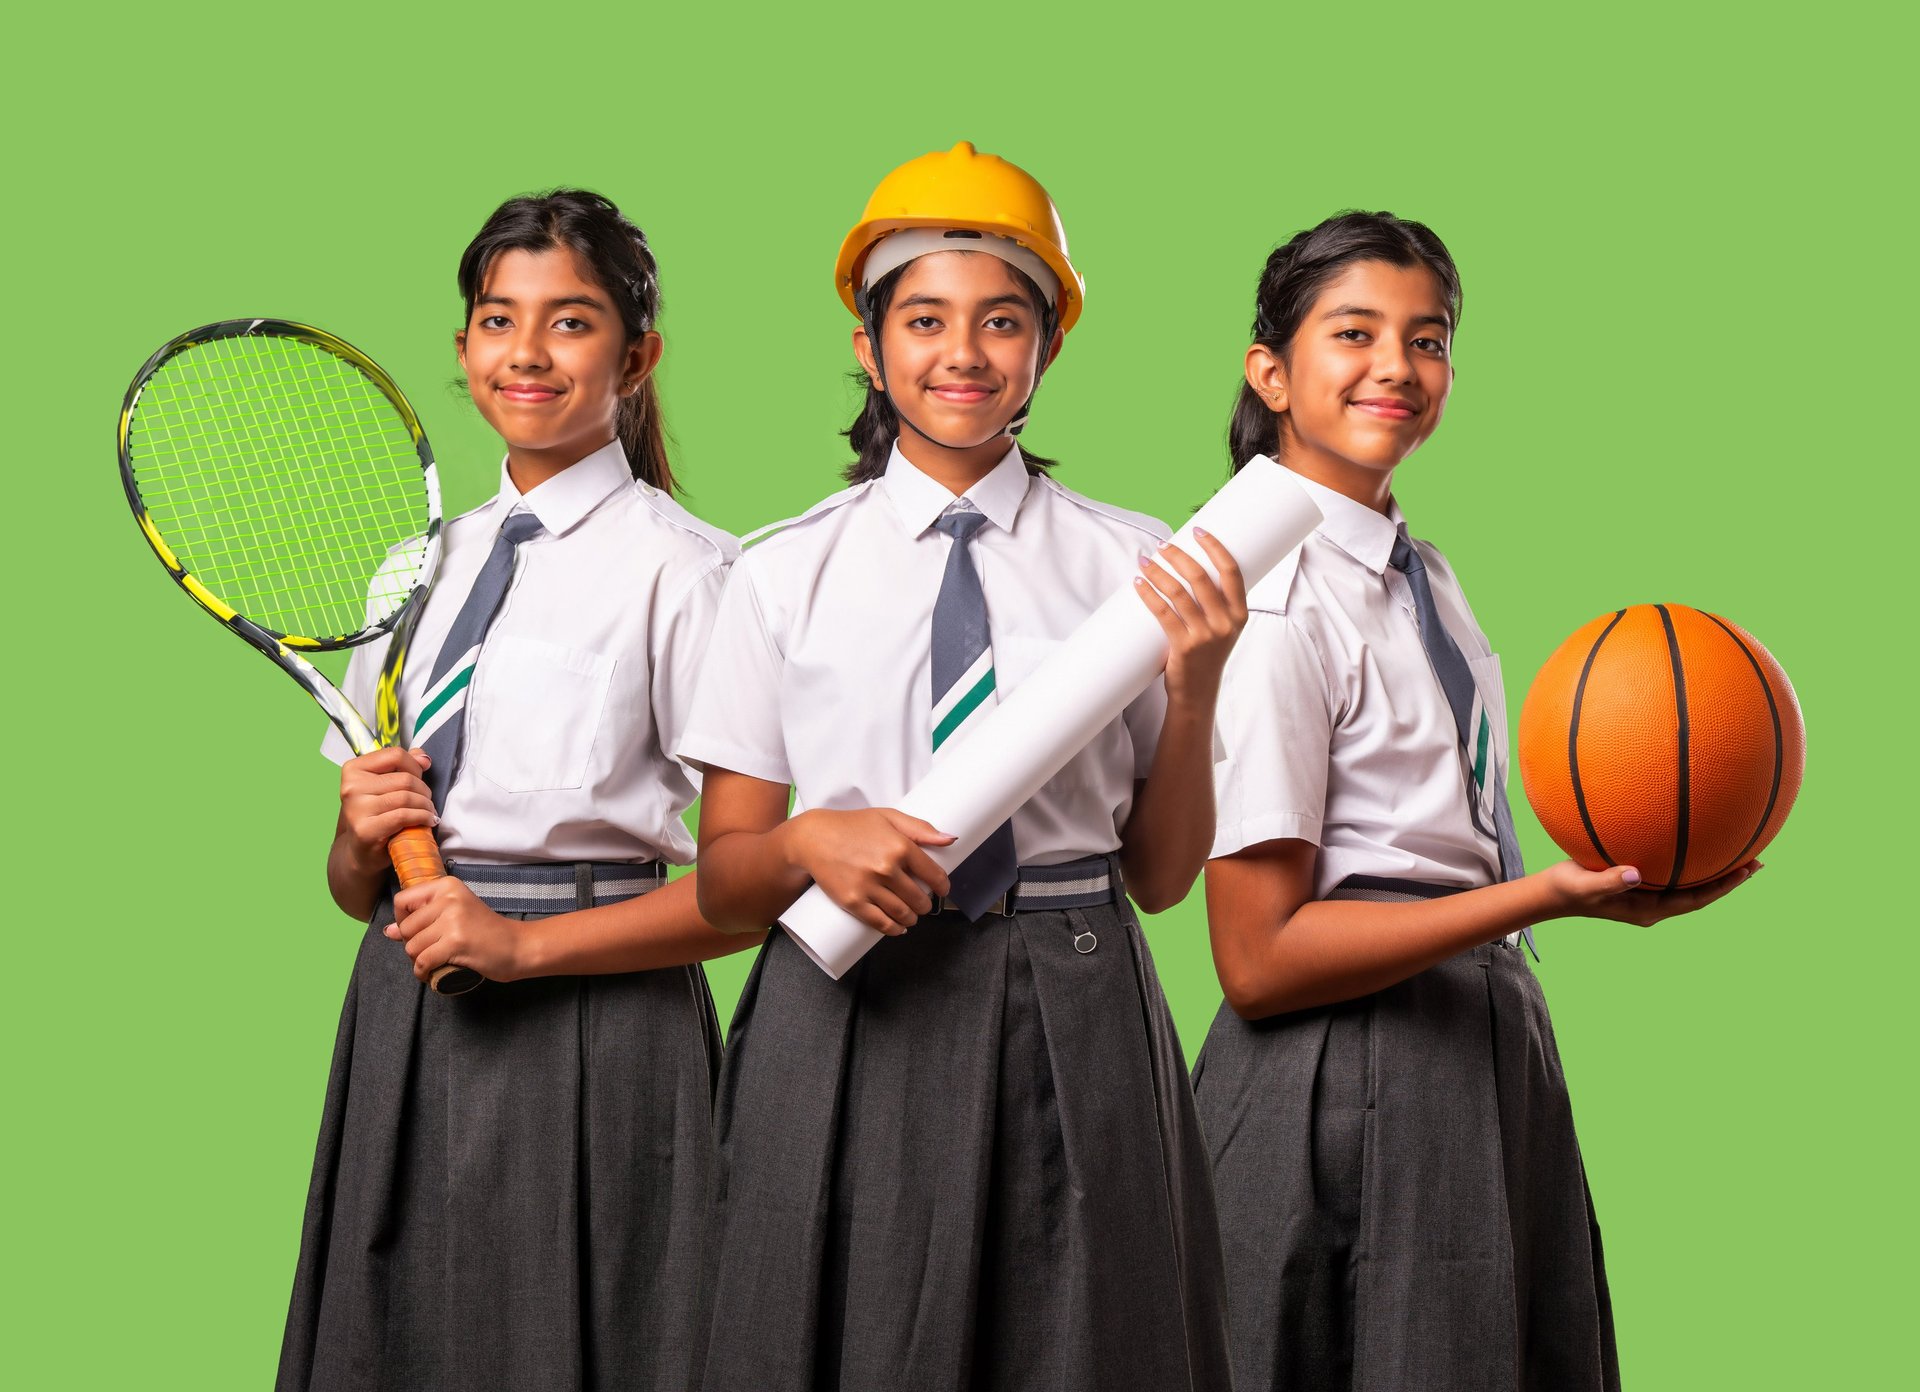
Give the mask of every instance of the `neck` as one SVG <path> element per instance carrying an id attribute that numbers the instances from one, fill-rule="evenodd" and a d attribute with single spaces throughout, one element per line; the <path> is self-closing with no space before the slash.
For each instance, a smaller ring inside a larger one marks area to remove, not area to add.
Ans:
<path id="1" fill-rule="evenodd" d="M 509 445 L 507 464 L 508 476 L 523 496 L 605 446 L 604 442 L 590 447 L 570 444 L 548 448 L 525 448 Z"/>
<path id="2" fill-rule="evenodd" d="M 1382 469 L 1360 465 L 1316 450 L 1302 448 L 1292 441 L 1283 439 L 1279 457 L 1288 469 L 1344 495 L 1384 516 L 1391 500 L 1394 467 Z"/>
<path id="3" fill-rule="evenodd" d="M 920 470 L 959 497 L 988 474 L 1005 456 L 1011 442 L 1004 434 L 980 445 L 962 449 L 954 449 L 942 446 L 920 435 L 909 425 L 902 423 L 898 437 L 898 446 L 902 454 Z"/>

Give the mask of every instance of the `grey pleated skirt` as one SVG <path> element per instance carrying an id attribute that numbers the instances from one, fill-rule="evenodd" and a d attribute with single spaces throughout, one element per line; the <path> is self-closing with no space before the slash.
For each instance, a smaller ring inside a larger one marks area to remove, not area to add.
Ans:
<path id="1" fill-rule="evenodd" d="M 719 1063 L 719 1031 L 703 971 L 697 966 L 629 974 L 490 983 L 463 997 L 437 998 L 415 981 L 403 948 L 381 934 L 392 918 L 390 903 L 374 917 L 355 964 L 334 1052 L 277 1383 L 280 1392 L 507 1392 L 642 1389 L 681 1392 L 698 1384 L 707 1324 L 703 1259 L 713 1180 L 711 1101 Z"/>
<path id="2" fill-rule="evenodd" d="M 880 944 L 838 983 L 828 978 L 780 931 L 773 932 L 752 969 L 732 1027 L 717 1108 L 721 1162 L 715 1317 L 704 1386 L 710 1392 L 1046 1389 L 1050 1392 L 1212 1392 L 1228 1384 L 1221 1260 L 1208 1166 L 1175 1032 L 1143 937 L 1129 907 L 1106 905 L 981 919 L 942 914 Z"/>
<path id="3" fill-rule="evenodd" d="M 1619 1387 L 1611 1309 L 1600 1241 L 1545 999 L 1520 950 L 1496 944 L 1472 950 L 1371 997 L 1249 1023 L 1223 1005 L 1194 1069 L 1199 1112 L 1212 1150 L 1226 1255 L 1236 1392 L 1344 1389 L 1497 1392 L 1581 1392 Z"/>

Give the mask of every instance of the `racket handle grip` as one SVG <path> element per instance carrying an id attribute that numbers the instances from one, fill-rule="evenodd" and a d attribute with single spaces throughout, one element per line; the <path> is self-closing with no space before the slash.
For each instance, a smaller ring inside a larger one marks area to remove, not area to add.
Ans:
<path id="1" fill-rule="evenodd" d="M 388 849 L 398 880 L 403 888 L 446 876 L 446 870 L 432 832 L 426 827 L 414 826 L 396 833 L 389 841 Z"/>
<path id="2" fill-rule="evenodd" d="M 397 876 L 403 888 L 446 876 L 445 866 L 431 831 L 424 827 L 410 827 L 396 834 L 389 842 L 389 852 Z M 461 995 L 480 985 L 485 978 L 468 967 L 447 963 L 432 973 L 428 984 L 437 993 L 443 995 Z"/>

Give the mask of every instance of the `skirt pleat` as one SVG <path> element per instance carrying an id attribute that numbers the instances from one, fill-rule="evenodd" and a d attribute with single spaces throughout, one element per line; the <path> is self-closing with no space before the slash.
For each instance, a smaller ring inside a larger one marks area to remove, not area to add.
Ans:
<path id="1" fill-rule="evenodd" d="M 1194 1072 L 1195 1092 L 1212 1151 L 1225 1248 L 1237 1392 L 1307 1389 L 1617 1389 L 1612 1322 L 1602 1255 L 1545 998 L 1518 950 L 1498 944 L 1472 950 L 1371 997 L 1250 1023 L 1222 1007 Z"/>
<path id="2" fill-rule="evenodd" d="M 705 1227 L 712 1189 L 711 1098 L 719 1060 L 718 1024 L 698 966 L 612 976 L 535 978 L 441 1000 L 416 983 L 403 949 L 383 936 L 391 905 L 376 915 L 356 961 L 335 1049 L 278 1380 L 280 1389 L 460 1389 L 685 1388 L 698 1382 L 706 1321 Z"/>
<path id="3" fill-rule="evenodd" d="M 722 1169 L 716 1310 L 705 1385 L 712 1392 L 783 1392 L 787 1389 L 1212 1389 L 1226 1385 L 1220 1261 L 1207 1165 L 1173 1029 L 1139 929 L 1128 911 L 1109 906 L 965 921 L 955 914 L 924 920 L 905 936 L 883 942 L 839 982 L 831 981 L 779 932 L 762 948 L 734 1023 L 718 1106 Z M 1094 934 L 1093 951 L 1077 952 L 1074 938 Z"/>

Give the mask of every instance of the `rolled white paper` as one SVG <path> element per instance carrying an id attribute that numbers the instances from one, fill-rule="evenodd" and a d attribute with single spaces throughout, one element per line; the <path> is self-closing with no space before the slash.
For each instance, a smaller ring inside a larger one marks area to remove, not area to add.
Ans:
<path id="1" fill-rule="evenodd" d="M 948 846 L 925 848 L 944 871 L 957 866 L 1129 705 L 1163 671 L 1169 654 L 1165 634 L 1130 582 L 1109 598 L 1052 654 L 988 713 L 947 744 L 930 770 L 896 805 L 958 839 Z M 1210 532 L 1234 558 L 1249 589 L 1304 540 L 1321 520 L 1321 512 L 1289 472 L 1263 455 L 1245 464 L 1171 540 L 1217 578 L 1217 572 L 1192 534 L 1196 527 Z M 815 963 L 836 981 L 884 935 L 853 918 L 816 886 L 810 888 L 780 917 L 780 923 Z"/>

